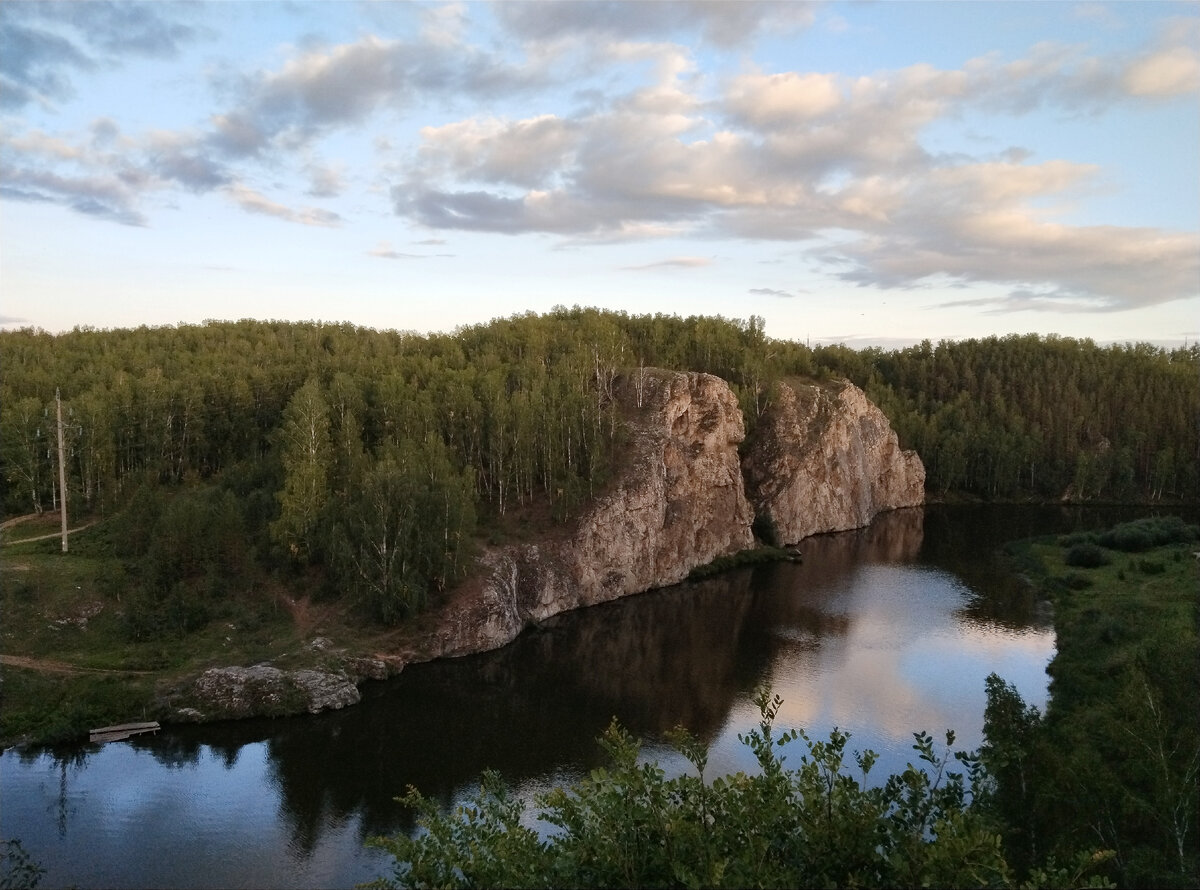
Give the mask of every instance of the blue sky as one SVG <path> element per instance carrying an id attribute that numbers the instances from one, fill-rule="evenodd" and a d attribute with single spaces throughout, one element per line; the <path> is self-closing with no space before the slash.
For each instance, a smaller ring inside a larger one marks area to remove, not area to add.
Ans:
<path id="1" fill-rule="evenodd" d="M 245 318 L 318 319 L 425 333 L 562 304 L 684 315 L 763 316 L 770 336 L 802 340 L 887 345 L 1029 332 L 1170 345 L 1200 338 L 1200 7 L 1197 3 L 941 2 L 575 2 L 487 3 L 317 2 L 79 3 L 0 3 L 0 324 L 59 330 Z"/>

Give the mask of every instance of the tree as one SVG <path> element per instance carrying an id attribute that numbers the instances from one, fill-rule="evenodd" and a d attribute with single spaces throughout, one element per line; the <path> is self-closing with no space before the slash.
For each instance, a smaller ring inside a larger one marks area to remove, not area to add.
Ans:
<path id="1" fill-rule="evenodd" d="M 311 557 L 316 539 L 317 522 L 328 497 L 330 471 L 333 461 L 328 405 L 316 380 L 311 379 L 292 396 L 283 414 L 283 422 L 279 432 L 281 459 L 285 475 L 283 488 L 277 495 L 281 508 L 280 516 L 272 525 L 272 536 L 295 558 L 305 562 Z"/>
<path id="2" fill-rule="evenodd" d="M 360 486 L 336 522 L 334 537 L 334 566 L 382 622 L 392 624 L 423 609 L 431 592 L 442 589 L 459 575 L 466 565 L 465 557 L 475 520 L 470 474 L 455 470 L 441 441 L 435 438 L 423 443 L 407 443 L 393 447 L 367 471 Z"/>

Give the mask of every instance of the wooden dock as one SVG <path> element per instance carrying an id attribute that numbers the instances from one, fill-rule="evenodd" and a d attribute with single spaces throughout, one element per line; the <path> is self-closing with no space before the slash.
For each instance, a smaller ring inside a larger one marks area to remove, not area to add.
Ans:
<path id="1" fill-rule="evenodd" d="M 158 732 L 161 725 L 156 721 L 149 722 L 131 723 L 103 727 L 90 730 L 89 741 L 93 743 L 102 743 L 123 740 L 139 734 Z"/>

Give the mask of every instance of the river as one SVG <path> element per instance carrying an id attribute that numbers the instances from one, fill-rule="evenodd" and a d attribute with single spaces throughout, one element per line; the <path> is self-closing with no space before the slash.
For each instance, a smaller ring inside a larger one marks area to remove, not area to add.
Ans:
<path id="1" fill-rule="evenodd" d="M 20 839 L 26 852 L 47 870 L 42 887 L 345 887 L 389 873 L 390 860 L 363 845 L 367 836 L 412 829 L 411 817 L 393 801 L 411 783 L 446 807 L 471 795 L 482 769 L 496 769 L 529 801 L 540 790 L 570 781 L 603 762 L 595 740 L 613 717 L 646 742 L 642 752 L 676 773 L 685 766 L 662 742 L 663 732 L 683 724 L 709 745 L 709 776 L 754 768 L 754 758 L 736 739 L 759 722 L 753 693 L 764 684 L 785 700 L 776 723 L 821 739 L 835 726 L 852 733 L 849 748 L 880 753 L 875 775 L 886 776 L 912 759 L 912 732 L 956 730 L 960 749 L 980 745 L 985 676 L 994 671 L 1016 686 L 1027 702 L 1044 708 L 1054 640 L 1049 612 L 1020 581 L 1002 571 L 995 550 L 1005 540 L 1084 526 L 1100 527 L 1128 513 L 1037 507 L 933 507 L 886 514 L 862 531 L 812 537 L 799 545 L 805 561 L 745 569 L 555 617 L 497 652 L 409 667 L 398 678 L 366 687 L 360 706 L 321 716 L 163 729 L 160 734 L 102 746 L 9 750 L 0 755 L 0 836 Z M 794 742 L 784 753 L 798 761 L 800 750 Z"/>

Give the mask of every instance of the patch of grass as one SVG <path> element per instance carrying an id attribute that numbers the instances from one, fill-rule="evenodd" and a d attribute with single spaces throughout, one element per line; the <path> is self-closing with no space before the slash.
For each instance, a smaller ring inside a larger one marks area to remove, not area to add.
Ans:
<path id="1" fill-rule="evenodd" d="M 5 666 L 0 714 L 0 738 L 7 744 L 25 741 L 48 743 L 67 741 L 86 734 L 92 728 L 137 719 L 154 719 L 152 704 L 154 679 L 144 676 L 62 675 Z"/>
<path id="2" fill-rule="evenodd" d="M 306 628 L 298 627 L 285 603 L 296 593 L 251 571 L 202 590 L 208 620 L 191 632 L 167 638 L 151 635 L 139 640 L 130 639 L 128 616 L 139 604 L 135 578 L 130 577 L 123 562 L 106 549 L 104 530 L 99 529 L 87 546 L 74 546 L 64 555 L 57 539 L 5 546 L 0 564 L 0 650 L 4 655 L 39 661 L 41 670 L 6 663 L 0 692 L 0 743 L 63 741 L 84 734 L 95 726 L 153 715 L 156 685 L 214 666 L 245 664 L 284 659 L 301 666 L 317 657 L 303 646 Z M 354 639 L 350 629 L 335 621 L 340 640 Z"/>
<path id="3" fill-rule="evenodd" d="M 706 564 L 692 569 L 686 579 L 692 581 L 699 580 L 737 568 L 771 562 L 788 561 L 797 562 L 801 559 L 795 551 L 785 548 L 764 546 L 745 550 L 733 554 L 720 557 Z"/>
<path id="4" fill-rule="evenodd" d="M 1145 527 L 1161 538 L 1175 538 L 1173 542 L 1156 545 L 1134 557 L 1086 569 L 1086 577 L 1071 568 L 1068 557 L 1073 547 L 1088 546 L 1086 541 L 1059 539 L 1028 542 L 1022 546 L 1022 568 L 1036 579 L 1054 602 L 1058 637 L 1057 655 L 1048 670 L 1052 678 L 1051 691 L 1058 713 L 1071 712 L 1087 701 L 1103 699 L 1105 678 L 1135 662 L 1146 662 L 1152 650 L 1196 650 L 1197 589 L 1200 569 L 1190 552 L 1195 548 L 1194 527 L 1158 519 Z M 1107 532 L 1096 535 L 1095 540 L 1114 540 Z M 1082 578 L 1090 584 L 1079 583 L 1074 578 Z"/>

